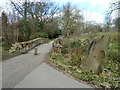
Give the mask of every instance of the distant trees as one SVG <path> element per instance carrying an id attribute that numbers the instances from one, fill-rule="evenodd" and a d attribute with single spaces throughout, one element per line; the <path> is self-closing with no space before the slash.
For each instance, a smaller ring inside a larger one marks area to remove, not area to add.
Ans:
<path id="1" fill-rule="evenodd" d="M 87 26 L 87 31 L 84 32 L 88 33 L 90 32 L 93 33 L 102 32 L 102 25 L 97 23 L 88 23 Z"/>
<path id="2" fill-rule="evenodd" d="M 38 35 L 42 36 L 40 35 L 45 35 L 46 38 L 46 33 L 48 37 L 54 37 L 54 35 L 51 35 L 56 32 L 54 31 L 58 30 L 58 24 L 57 26 L 58 21 L 57 18 L 54 17 L 55 14 L 59 12 L 59 8 L 54 4 L 56 3 L 50 2 L 29 2 L 28 5 L 28 12 L 31 18 L 33 23 L 32 22 L 32 26 L 34 30 L 33 32 L 40 33 L 42 33 Z M 56 28 L 54 28 L 55 26 Z M 57 29 L 55 30 L 53 29 Z"/>
<path id="3" fill-rule="evenodd" d="M 9 38 L 8 33 L 9 35 L 8 28 L 8 19 L 5 13 L 6 12 L 2 12 L 2 31 L 5 42 L 9 45 L 10 43 L 9 42 Z"/>
<path id="4" fill-rule="evenodd" d="M 1 23 L 2 27 L 1 27 L 3 34 L 3 42 L 8 45 L 10 46 L 13 44 L 11 43 L 20 42 L 26 41 L 40 37 L 47 38 L 54 38 L 58 37 L 61 33 L 58 22 L 59 16 L 56 17 L 55 14 L 59 13 L 60 10 L 58 6 L 53 2 L 47 1 L 41 2 L 43 1 L 37 2 L 31 2 L 28 0 L 20 0 L 16 2 L 13 1 L 15 0 L 10 0 L 10 4 L 12 8 L 12 11 L 10 12 L 3 12 L 0 19 L 1 19 L 2 22 Z"/>
<path id="5" fill-rule="evenodd" d="M 15 2 L 11 0 L 11 2 L 10 0 L 11 4 L 18 13 L 23 17 L 24 21 L 24 37 L 23 37 L 25 41 L 29 40 L 30 38 L 30 33 L 31 35 L 30 30 L 28 30 L 28 21 L 27 17 L 28 13 L 27 11 L 28 5 L 28 0 L 21 0 L 23 1 L 20 0 L 19 2 Z"/>
<path id="6" fill-rule="evenodd" d="M 114 27 L 117 31 L 120 30 L 120 17 L 117 18 L 113 20 L 113 24 L 116 25 Z"/>
<path id="7" fill-rule="evenodd" d="M 61 30 L 57 27 L 59 27 L 58 20 L 58 18 L 57 17 L 51 18 L 45 23 L 44 29 L 41 31 L 47 33 L 49 38 L 55 38 L 61 34 Z"/>
<path id="8" fill-rule="evenodd" d="M 120 1 L 119 0 L 117 1 L 111 4 L 113 5 L 111 5 L 112 11 L 110 12 L 116 11 L 117 13 L 116 12 L 116 17 L 113 21 L 113 23 L 115 26 L 115 28 L 117 31 L 120 30 Z"/>
<path id="9" fill-rule="evenodd" d="M 13 2 L 13 0 L 10 0 L 13 10 L 11 13 L 7 14 L 3 13 L 2 16 L 3 17 L 2 22 L 3 27 L 2 28 L 4 31 L 4 37 L 6 41 L 10 44 L 14 42 L 18 42 L 25 41 L 36 38 L 40 37 L 49 38 L 55 38 L 61 34 L 62 33 L 65 37 L 69 37 L 71 35 L 80 35 L 84 30 L 84 33 L 92 32 L 94 33 L 103 31 L 102 30 L 102 25 L 98 24 L 95 24 L 90 22 L 86 23 L 87 25 L 87 29 L 85 29 L 85 25 L 83 21 L 82 11 L 74 7 L 69 3 L 68 2 L 65 6 L 64 4 L 62 9 L 61 9 L 53 2 L 47 1 L 41 2 L 43 1 L 37 2 L 31 2 L 28 0 L 20 0 L 16 2 Z M 106 31 L 109 30 L 111 24 L 109 20 L 110 20 L 107 13 L 106 23 L 107 24 L 103 27 L 106 28 Z M 116 24 L 119 21 L 115 21 Z M 9 40 L 9 36 L 11 39 L 13 40 Z M 62 13 L 61 16 L 58 14 Z M 9 35 L 8 33 L 9 31 Z"/>
<path id="10" fill-rule="evenodd" d="M 69 35 L 80 29 L 80 26 L 83 18 L 81 14 L 80 16 L 80 10 L 73 8 L 72 7 L 70 3 L 67 3 L 67 5 L 63 6 L 63 14 L 61 22 L 61 26 L 63 30 L 63 33 L 65 37 L 69 37 Z"/>
<path id="11" fill-rule="evenodd" d="M 119 25 L 119 22 L 120 22 L 120 14 L 119 14 L 120 13 L 120 1 L 119 0 L 118 1 L 114 1 L 113 3 L 111 3 L 109 10 L 106 12 L 106 18 L 105 19 L 106 19 L 106 25 L 105 25 L 106 26 L 106 30 L 109 31 L 111 27 L 111 25 L 114 25 L 115 27 L 118 30 L 119 27 L 120 25 Z M 114 17 L 115 19 L 114 20 L 111 18 L 111 16 L 113 12 L 115 14 Z M 115 16 L 115 15 L 117 15 Z M 114 31 L 115 31 L 115 30 Z"/>
<path id="12" fill-rule="evenodd" d="M 18 23 L 15 21 L 17 21 L 16 18 L 16 16 L 13 11 L 13 14 L 9 13 L 10 14 L 6 14 L 3 10 L 1 17 L 2 25 L 2 31 L 3 41 L 6 42 L 6 45 L 11 45 L 12 43 L 17 41 L 18 40 L 17 36 L 18 38 L 18 29 L 17 26 L 18 28 Z"/>
<path id="13" fill-rule="evenodd" d="M 28 30 L 28 26 L 27 13 L 27 2 L 28 4 L 27 0 L 25 0 L 24 5 L 23 3 L 24 7 L 24 34 L 25 32 L 24 36 L 25 34 L 24 38 L 25 36 L 24 40 L 26 40 L 26 41 L 30 39 L 30 31 Z"/>
<path id="14" fill-rule="evenodd" d="M 18 38 L 19 41 L 27 41 L 27 40 L 39 37 L 49 37 L 53 38 L 54 36 L 55 35 L 59 34 L 58 33 L 59 32 L 57 23 L 58 23 L 57 17 L 56 19 L 54 16 L 55 14 L 59 12 L 59 10 L 58 6 L 56 6 L 54 2 L 47 1 L 41 2 L 43 1 L 37 2 L 31 2 L 28 0 L 20 0 L 17 2 L 13 2 L 13 0 L 10 0 L 11 4 L 11 5 L 15 11 L 15 12 L 17 11 L 19 18 L 16 23 L 17 27 L 15 28 L 17 29 L 19 33 Z M 54 34 L 56 33 L 57 33 L 58 34 Z M 48 27 L 50 28 L 47 28 Z"/>
<path id="15" fill-rule="evenodd" d="M 108 14 L 107 12 L 106 14 L 105 21 L 104 30 L 105 32 L 109 32 L 111 28 L 112 22 L 111 23 L 111 18 Z"/>

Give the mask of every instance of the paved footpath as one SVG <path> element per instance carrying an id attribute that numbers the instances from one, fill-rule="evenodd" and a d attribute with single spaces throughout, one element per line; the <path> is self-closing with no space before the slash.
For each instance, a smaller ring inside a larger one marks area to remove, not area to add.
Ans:
<path id="1" fill-rule="evenodd" d="M 34 55 L 34 50 L 32 50 L 27 54 L 26 54 L 19 56 L 13 58 L 2 62 L 2 88 L 93 88 L 88 85 L 86 85 L 75 80 L 67 76 L 61 72 L 57 70 L 54 69 L 50 66 L 44 62 L 43 61 L 47 58 L 45 58 L 48 52 L 49 53 L 51 50 L 52 46 L 52 42 L 51 42 L 47 44 L 43 44 L 39 46 L 38 47 L 39 53 L 38 55 Z"/>
<path id="2" fill-rule="evenodd" d="M 20 83 L 15 86 L 15 88 L 91 88 L 90 86 L 86 85 L 75 80 L 67 76 L 61 72 L 58 71 L 54 69 L 45 63 L 43 63 L 40 65 L 34 70 L 23 79 Z"/>

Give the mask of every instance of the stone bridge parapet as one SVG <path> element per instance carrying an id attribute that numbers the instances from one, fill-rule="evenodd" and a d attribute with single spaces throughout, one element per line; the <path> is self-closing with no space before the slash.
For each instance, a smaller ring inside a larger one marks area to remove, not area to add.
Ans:
<path id="1" fill-rule="evenodd" d="M 24 53 L 28 51 L 41 44 L 47 43 L 48 41 L 48 39 L 44 38 L 37 38 L 32 40 L 24 42 L 19 42 L 12 44 L 12 46 L 10 50 L 9 49 L 9 53 L 13 53 L 17 52 Z"/>

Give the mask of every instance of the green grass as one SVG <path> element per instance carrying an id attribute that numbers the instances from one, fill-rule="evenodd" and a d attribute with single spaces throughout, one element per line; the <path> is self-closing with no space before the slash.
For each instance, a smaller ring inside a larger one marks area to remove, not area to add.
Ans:
<path id="1" fill-rule="evenodd" d="M 10 48 L 8 47 L 2 47 L 2 51 L 1 49 L 2 53 L 2 59 L 3 61 L 8 59 L 11 58 L 15 57 L 16 56 L 21 55 L 21 53 L 14 53 L 10 54 L 9 51 Z"/>
<path id="2" fill-rule="evenodd" d="M 61 55 L 57 55 L 51 58 L 56 61 L 62 61 L 60 62 L 64 61 L 64 59 Z"/>
<path id="3" fill-rule="evenodd" d="M 0 50 L 1 53 L 3 51 L 1 50 Z"/>
<path id="4" fill-rule="evenodd" d="M 117 42 L 113 43 L 112 42 L 110 48 L 116 50 L 120 49 L 120 48 Z"/>
<path id="5" fill-rule="evenodd" d="M 4 47 L 4 50 L 8 50 L 7 51 L 12 47 Z"/>
<path id="6" fill-rule="evenodd" d="M 78 37 L 81 39 L 88 39 L 93 35 L 82 35 Z"/>

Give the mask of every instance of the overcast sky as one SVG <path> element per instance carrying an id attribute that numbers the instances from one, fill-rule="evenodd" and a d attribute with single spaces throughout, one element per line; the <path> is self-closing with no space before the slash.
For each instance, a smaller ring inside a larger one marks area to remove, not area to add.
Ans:
<path id="1" fill-rule="evenodd" d="M 84 17 L 89 21 L 94 21 L 98 23 L 103 23 L 104 21 L 105 13 L 107 9 L 108 9 L 111 2 L 112 1 L 116 1 L 114 0 L 51 0 L 55 2 L 56 2 L 61 6 L 69 1 L 70 2 L 72 2 L 70 3 L 77 7 L 83 10 Z M 4 7 L 4 11 L 8 11 L 7 12 L 11 9 L 4 3 L 9 2 L 9 0 L 0 0 L 0 6 Z M 31 1 L 35 1 L 35 0 L 29 0 Z M 40 1 L 41 0 L 37 0 L 36 1 Z M 13 0 L 16 1 L 18 0 Z"/>

